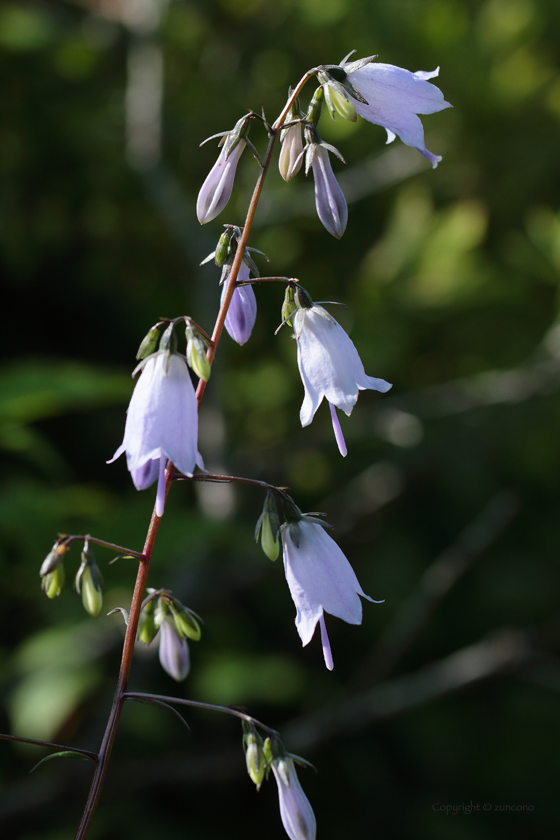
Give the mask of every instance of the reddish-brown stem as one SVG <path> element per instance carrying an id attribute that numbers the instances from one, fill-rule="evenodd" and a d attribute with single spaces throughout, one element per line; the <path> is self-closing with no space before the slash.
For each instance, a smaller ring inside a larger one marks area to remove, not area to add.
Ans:
<path id="1" fill-rule="evenodd" d="M 138 571 L 129 616 L 117 685 L 107 725 L 98 756 L 98 760 L 86 804 L 76 836 L 76 840 L 84 840 L 89 830 L 101 793 L 127 690 L 137 629 L 153 551 L 161 519 L 157 515 L 154 507 Z M 244 227 L 228 279 L 225 293 L 217 317 L 211 339 L 212 343 L 208 350 L 208 361 L 213 363 L 233 293 L 256 210 L 279 131 L 285 120 L 293 103 L 304 85 L 315 72 L 315 68 L 304 75 L 293 92 L 280 116 L 274 124 L 260 174 L 251 199 Z M 166 479 L 165 494 L 167 495 L 174 473 L 174 465 L 169 461 L 166 468 Z M 206 382 L 200 379 L 196 393 L 199 406 L 206 387 Z"/>

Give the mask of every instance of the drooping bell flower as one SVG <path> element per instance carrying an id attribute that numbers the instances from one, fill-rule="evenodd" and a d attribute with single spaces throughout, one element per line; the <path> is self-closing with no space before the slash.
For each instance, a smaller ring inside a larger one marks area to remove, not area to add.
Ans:
<path id="1" fill-rule="evenodd" d="M 228 153 L 226 145 L 223 146 L 216 162 L 210 171 L 202 186 L 198 196 L 196 208 L 197 216 L 200 223 L 204 224 L 216 218 L 226 206 L 231 196 L 238 163 L 246 144 L 244 140 L 240 140 L 238 144 L 232 151 Z"/>
<path id="2" fill-rule="evenodd" d="M 145 362 L 128 407 L 123 442 L 109 463 L 126 451 L 127 466 L 132 475 L 136 488 L 143 489 L 151 485 L 158 477 L 158 488 L 156 502 L 156 512 L 159 517 L 163 514 L 165 495 L 165 469 L 168 458 L 182 474 L 192 476 L 195 465 L 204 466 L 197 448 L 198 436 L 198 408 L 194 389 L 186 363 L 180 355 L 159 352 L 150 356 Z"/>
<path id="3" fill-rule="evenodd" d="M 331 414 L 336 440 L 342 455 L 346 455 L 346 447 L 334 406 L 350 415 L 361 390 L 369 389 L 386 392 L 393 386 L 385 380 L 367 376 L 355 346 L 347 334 L 334 318 L 323 307 L 316 305 L 298 308 L 292 317 L 295 337 L 297 341 L 297 353 L 298 365 L 305 391 L 305 395 L 300 412 L 301 426 L 308 426 L 312 421 L 315 413 L 325 396 L 331 407 Z"/>
<path id="4" fill-rule="evenodd" d="M 298 778 L 293 759 L 286 754 L 273 759 L 271 766 L 277 783 L 279 799 L 280 815 L 285 830 L 290 840 L 316 840 L 316 819 L 312 808 L 302 788 Z"/>
<path id="5" fill-rule="evenodd" d="M 256 320 L 257 310 L 257 304 L 255 294 L 251 285 L 235 287 L 225 321 L 225 328 L 232 339 L 242 346 L 247 342 L 251 334 Z M 250 273 L 250 267 L 242 261 L 237 280 L 241 282 L 249 279 Z M 227 285 L 227 281 L 223 283 L 221 299 L 223 301 Z"/>
<path id="6" fill-rule="evenodd" d="M 334 174 L 327 149 L 324 144 L 314 144 L 307 150 L 306 165 L 306 173 L 311 165 L 313 173 L 315 188 L 315 200 L 318 217 L 329 233 L 340 240 L 346 228 L 348 217 L 348 210 L 346 200 Z"/>
<path id="7" fill-rule="evenodd" d="M 286 578 L 296 609 L 296 626 L 304 647 L 310 642 L 319 622 L 325 664 L 330 671 L 334 666 L 324 618 L 325 612 L 356 626 L 362 622 L 362 607 L 360 596 L 374 603 L 381 603 L 372 599 L 364 593 L 350 564 L 340 548 L 328 535 L 319 520 L 305 516 L 298 521 L 284 525 L 282 529 L 283 555 Z"/>
<path id="8" fill-rule="evenodd" d="M 181 681 L 186 678 L 190 670 L 190 654 L 188 644 L 186 638 L 180 637 L 171 618 L 165 617 L 160 626 L 159 657 L 161 665 L 170 676 L 177 681 Z"/>
<path id="9" fill-rule="evenodd" d="M 394 65 L 372 62 L 373 56 L 369 58 L 351 62 L 344 59 L 336 73 L 337 79 L 343 71 L 342 88 L 347 83 L 357 91 L 365 102 L 352 97 L 352 102 L 358 114 L 368 121 L 383 127 L 387 130 L 387 143 L 392 142 L 397 135 L 404 143 L 417 149 L 435 168 L 442 158 L 434 154 L 425 148 L 423 124 L 417 114 L 427 115 L 452 107 L 444 98 L 440 89 L 428 81 L 439 74 L 439 67 L 434 71 L 418 71 L 414 73 Z"/>

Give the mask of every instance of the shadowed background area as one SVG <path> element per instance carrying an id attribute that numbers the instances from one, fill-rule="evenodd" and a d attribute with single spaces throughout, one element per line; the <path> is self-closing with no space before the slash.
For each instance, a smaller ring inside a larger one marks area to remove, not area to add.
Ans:
<path id="1" fill-rule="evenodd" d="M 346 158 L 333 164 L 349 204 L 349 227 L 340 243 L 328 235 L 315 215 L 311 175 L 285 184 L 272 166 L 250 243 L 270 258 L 256 257 L 262 273 L 298 277 L 314 299 L 344 301 L 334 312 L 359 349 L 367 373 L 395 383 L 387 396 L 363 391 L 351 419 L 341 418 L 350 454 L 339 457 L 325 405 L 303 431 L 298 418 L 303 391 L 288 327 L 279 332 L 282 285 L 257 287 L 259 313 L 253 336 L 241 349 L 225 334 L 201 410 L 200 448 L 208 468 L 288 486 L 302 510 L 324 510 L 365 591 L 383 605 L 365 604 L 362 628 L 327 618 L 335 664 L 332 675 L 324 669 L 318 637 L 302 650 L 280 561 L 270 563 L 252 537 L 264 498 L 256 488 L 180 483 L 170 495 L 155 552 L 151 584 L 168 588 L 205 619 L 201 642 L 191 645 L 192 674 L 178 687 L 160 668 L 155 644 L 137 651 L 130 688 L 242 706 L 284 734 L 287 746 L 318 766 L 298 774 L 316 812 L 319 839 L 376 837 L 400 840 L 507 840 L 548 835 L 554 824 L 560 742 L 558 583 L 560 480 L 560 325 L 557 319 L 560 260 L 560 6 L 553 0 L 44 0 L 6 0 L 0 8 L 2 118 L 0 128 L 0 260 L 4 309 L 0 374 L 0 731 L 96 750 L 115 686 L 123 634 L 122 618 L 105 612 L 130 603 L 136 563 L 96 548 L 106 587 L 104 608 L 98 620 L 87 618 L 71 583 L 80 559 L 77 545 L 67 557 L 67 589 L 52 602 L 40 590 L 38 569 L 58 533 L 87 533 L 140 551 L 155 491 L 135 492 L 123 460 L 106 465 L 122 438 L 137 345 L 157 317 L 190 314 L 210 332 L 219 302 L 218 268 L 200 265 L 227 223 L 242 224 L 259 167 L 247 152 L 241 161 L 232 200 L 220 217 L 201 229 L 195 215 L 196 195 L 217 154 L 216 140 L 198 149 L 202 139 L 232 127 L 248 107 L 275 119 L 291 86 L 314 64 L 339 62 L 351 49 L 412 70 L 442 69 L 437 83 L 455 108 L 423 118 L 427 147 L 444 158 L 437 170 L 398 140 L 386 147 L 383 128 L 322 116 L 320 131 Z M 187 710 L 190 734 L 162 710 L 131 703 L 125 708 L 104 795 L 90 836 L 95 840 L 179 836 L 194 840 L 284 838 L 272 778 L 257 795 L 245 772 L 238 721 Z M 92 772 L 87 762 L 53 761 L 26 775 L 46 751 L 0 741 L 0 835 L 7 840 L 69 840 L 75 832 Z M 440 808 L 473 803 L 481 810 L 449 816 Z M 263 152 L 267 138 L 256 123 L 250 137 Z"/>

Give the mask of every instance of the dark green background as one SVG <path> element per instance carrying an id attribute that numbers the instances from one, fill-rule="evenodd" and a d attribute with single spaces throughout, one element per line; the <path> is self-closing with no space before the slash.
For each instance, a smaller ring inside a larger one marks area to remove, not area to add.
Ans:
<path id="1" fill-rule="evenodd" d="M 342 707 L 381 679 L 370 652 L 437 556 L 473 521 L 491 522 L 497 504 L 519 508 L 438 606 L 388 679 L 412 673 L 471 645 L 475 661 L 484 642 L 503 632 L 519 642 L 523 663 L 445 698 L 432 670 L 425 678 L 435 698 L 416 705 L 415 682 L 403 691 L 412 708 L 374 725 L 356 715 L 352 727 L 333 735 L 320 726 L 317 747 L 303 752 L 320 770 L 299 773 L 317 815 L 319 838 L 506 839 L 554 833 L 560 732 L 558 641 L 560 410 L 560 334 L 556 325 L 560 253 L 560 7 L 555 0 L 218 0 L 171 3 L 154 38 L 164 55 L 163 152 L 161 165 L 141 173 L 126 164 L 124 104 L 128 56 L 146 37 L 88 8 L 117 9 L 119 3 L 23 1 L 0 6 L 0 270 L 4 281 L 0 381 L 0 652 L 1 730 L 96 749 L 114 688 L 122 634 L 120 617 L 87 619 L 70 583 L 60 598 L 49 602 L 39 589 L 38 568 L 58 531 L 85 533 L 140 549 L 153 502 L 153 490 L 135 493 L 123 462 L 104 464 L 121 441 L 135 352 L 142 336 L 158 317 L 190 314 L 209 330 L 218 304 L 217 268 L 196 266 L 214 246 L 224 221 L 241 224 L 258 167 L 245 153 L 231 202 L 220 217 L 201 230 L 194 214 L 195 196 L 217 154 L 214 141 L 199 149 L 204 137 L 231 128 L 248 107 L 276 116 L 289 86 L 314 64 L 338 62 L 351 49 L 412 70 L 442 68 L 438 83 L 454 109 L 424 118 L 427 147 L 445 158 L 436 171 L 398 140 L 387 148 L 381 127 L 321 119 L 322 135 L 340 148 L 348 164 L 333 163 L 349 198 L 349 227 L 340 243 L 318 223 L 304 172 L 286 186 L 273 166 L 250 244 L 269 254 L 269 272 L 298 277 L 316 300 L 343 300 L 349 308 L 335 313 L 355 341 L 368 373 L 395 383 L 387 396 L 364 391 L 350 420 L 342 419 L 350 455 L 339 458 L 324 405 L 304 431 L 297 420 L 303 391 L 288 330 L 272 335 L 280 320 L 282 286 L 258 287 L 259 316 L 252 339 L 240 349 L 225 335 L 201 413 L 206 466 L 289 486 L 303 510 L 326 510 L 366 592 L 384 605 L 365 604 L 362 628 L 328 619 L 336 670 L 326 673 L 317 638 L 302 651 L 280 562 L 271 564 L 252 540 L 263 497 L 256 489 L 236 488 L 229 516 L 211 517 L 220 497 L 198 496 L 190 485 L 173 488 L 158 540 L 151 582 L 169 587 L 206 620 L 201 642 L 192 646 L 192 675 L 178 687 L 162 672 L 154 651 L 135 659 L 132 688 L 244 706 L 274 727 L 333 704 Z M 257 795 L 244 773 L 239 724 L 228 718 L 188 712 L 191 735 L 160 709 L 126 707 L 93 838 L 282 838 L 273 780 Z M 2 838 L 67 840 L 75 830 L 92 770 L 84 762 L 49 762 L 28 778 L 27 771 L 45 752 L 0 742 Z M 98 549 L 108 608 L 128 605 L 134 577 L 132 560 L 107 566 L 112 554 Z M 446 815 L 432 805 L 533 805 L 531 812 Z M 76 572 L 78 548 L 66 563 L 69 579 Z M 253 139 L 262 151 L 266 140 L 255 126 Z"/>

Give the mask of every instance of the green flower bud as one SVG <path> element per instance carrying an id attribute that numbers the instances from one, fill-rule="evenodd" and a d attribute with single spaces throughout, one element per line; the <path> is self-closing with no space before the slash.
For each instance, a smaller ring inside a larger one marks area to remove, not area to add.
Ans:
<path id="1" fill-rule="evenodd" d="M 267 766 L 267 760 L 263 750 L 263 741 L 259 735 L 253 727 L 249 727 L 249 731 L 246 731 L 243 741 L 244 741 L 247 771 L 253 783 L 257 786 L 257 790 L 259 790 L 264 779 Z"/>
<path id="2" fill-rule="evenodd" d="M 158 631 L 154 618 L 155 609 L 153 599 L 146 604 L 146 605 L 140 614 L 138 626 L 138 640 L 147 645 L 149 645 L 156 635 Z"/>
<path id="3" fill-rule="evenodd" d="M 264 502 L 263 511 L 257 523 L 255 531 L 255 541 L 258 541 L 260 535 L 262 549 L 269 559 L 273 561 L 277 559 L 279 552 L 279 538 L 280 522 L 275 496 L 270 492 L 268 492 Z"/>
<path id="4" fill-rule="evenodd" d="M 181 638 L 188 638 L 195 641 L 201 640 L 201 629 L 197 619 L 191 611 L 174 598 L 170 603 L 170 608 L 176 630 Z"/>
<path id="5" fill-rule="evenodd" d="M 94 574 L 93 567 L 87 565 L 82 574 L 80 583 L 83 606 L 88 613 L 94 618 L 98 616 L 101 610 L 103 601 L 103 597 L 98 575 Z"/>
<path id="6" fill-rule="evenodd" d="M 343 118 L 353 122 L 357 122 L 357 112 L 352 102 L 346 98 L 333 87 L 329 90 L 330 100 L 336 111 Z"/>
<path id="7" fill-rule="evenodd" d="M 77 592 L 82 595 L 82 600 L 85 610 L 94 618 L 98 616 L 101 610 L 103 601 L 101 575 L 98 567 L 96 563 L 93 551 L 86 540 L 81 556 L 81 564 L 77 573 L 75 581 L 75 587 Z"/>
<path id="8" fill-rule="evenodd" d="M 154 613 L 154 623 L 157 630 L 158 630 L 168 614 L 169 614 L 169 609 L 168 605 L 167 600 L 162 597 L 160 597 L 157 602 Z"/>
<path id="9" fill-rule="evenodd" d="M 148 332 L 143 339 L 139 347 L 136 357 L 139 361 L 152 354 L 156 349 L 159 335 L 160 325 L 154 325 Z"/>
<path id="10" fill-rule="evenodd" d="M 211 366 L 207 356 L 207 348 L 205 343 L 197 331 L 188 324 L 186 328 L 187 345 L 186 356 L 188 364 L 199 378 L 206 381 L 210 378 Z"/>
<path id="11" fill-rule="evenodd" d="M 42 577 L 41 585 L 48 598 L 52 599 L 60 595 L 64 585 L 65 579 L 65 572 L 63 564 L 59 563 L 53 571 L 49 572 Z"/>
<path id="12" fill-rule="evenodd" d="M 229 227 L 221 235 L 216 248 L 214 256 L 215 260 L 215 264 L 219 267 L 222 267 L 228 255 L 230 242 L 231 230 Z"/>
<path id="13" fill-rule="evenodd" d="M 291 316 L 297 308 L 294 299 L 294 288 L 289 284 L 286 288 L 284 300 L 282 307 L 282 314 L 281 312 L 282 323 L 286 323 L 292 327 Z"/>
<path id="14" fill-rule="evenodd" d="M 274 561 L 277 559 L 279 552 L 279 544 L 278 531 L 274 539 L 269 514 L 266 514 L 263 520 L 261 532 L 261 546 L 264 552 L 270 560 Z"/>

